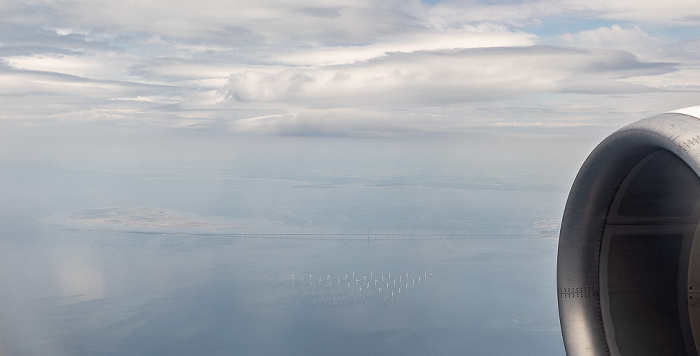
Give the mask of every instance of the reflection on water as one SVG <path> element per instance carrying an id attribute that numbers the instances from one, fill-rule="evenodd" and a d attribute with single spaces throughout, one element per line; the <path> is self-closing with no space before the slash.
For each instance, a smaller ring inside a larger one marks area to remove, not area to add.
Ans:
<path id="1" fill-rule="evenodd" d="M 104 280 L 101 268 L 98 264 L 88 264 L 81 261 L 63 261 L 66 265 L 59 267 L 58 271 L 60 282 L 61 295 L 68 297 L 75 296 L 82 300 L 96 299 L 104 297 Z"/>
<path id="2" fill-rule="evenodd" d="M 556 309 L 554 267 L 556 240 L 531 236 L 502 238 L 388 240 L 288 239 L 264 239 L 195 235 L 147 235 L 110 231 L 57 230 L 42 234 L 32 243 L 3 248 L 0 262 L 2 355 L 152 355 L 231 354 L 438 355 L 467 354 L 492 355 L 561 355 L 562 350 Z"/>

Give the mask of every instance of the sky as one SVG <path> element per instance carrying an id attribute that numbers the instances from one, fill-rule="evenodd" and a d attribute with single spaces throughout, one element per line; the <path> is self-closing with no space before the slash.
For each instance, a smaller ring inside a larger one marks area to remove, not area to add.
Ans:
<path id="1" fill-rule="evenodd" d="M 202 317 L 193 330 L 190 315 L 231 315 L 250 306 L 249 293 L 293 273 L 338 275 L 355 270 L 407 271 L 429 265 L 443 281 L 440 303 L 417 305 L 399 313 L 393 333 L 367 333 L 395 345 L 394 336 L 409 340 L 404 327 L 426 326 L 437 338 L 425 344 L 452 355 L 467 333 L 475 335 L 469 343 L 498 355 L 526 349 L 537 355 L 562 353 L 554 291 L 558 223 L 574 176 L 591 149 L 613 130 L 654 114 L 700 104 L 700 3 L 696 0 L 535 0 L 531 1 L 303 0 L 122 0 L 0 0 L 0 241 L 2 296 L 0 323 L 18 331 L 0 333 L 0 347 L 41 354 L 36 348 L 76 347 L 76 340 L 88 340 L 93 348 L 112 347 L 157 355 L 133 340 L 140 332 L 185 333 L 180 342 L 211 335 L 211 320 Z M 271 240 L 246 241 L 129 233 L 170 228 L 177 232 L 194 223 L 232 233 L 366 233 L 507 235 L 511 238 L 396 245 L 414 255 L 397 254 L 393 245 L 329 245 Z M 309 336 L 317 329 L 336 334 L 339 325 L 352 332 L 366 327 L 356 317 L 309 319 L 302 312 L 272 299 L 253 302 L 254 312 L 245 320 L 265 331 L 275 330 L 298 342 L 316 339 L 295 334 L 301 319 Z M 425 316 L 436 323 L 403 323 L 404 316 L 425 310 L 433 304 L 442 317 Z M 270 310 L 287 313 L 290 323 L 264 322 Z M 151 225 L 113 227 L 115 210 L 124 222 L 151 221 Z M 453 322 L 465 332 L 445 335 L 442 331 Z M 232 339 L 220 332 L 214 345 L 228 346 Z M 242 296 L 237 304 L 223 298 L 212 303 L 217 296 Z M 106 303 L 73 303 L 74 296 Z M 105 212 L 90 222 L 75 218 Z M 74 327 L 76 316 L 87 316 L 82 324 Z M 366 313 L 371 322 L 380 314 Z"/>
<path id="2" fill-rule="evenodd" d="M 538 1 L 318 1 L 136 1 L 39 0 L 0 2 L 0 105 L 0 125 L 7 139 L 40 131 L 90 135 L 91 130 L 137 129 L 186 135 L 195 131 L 247 136 L 398 137 L 466 133 L 481 129 L 572 129 L 603 126 L 607 132 L 636 119 L 700 102 L 700 4 L 695 0 L 639 1 L 542 0 Z"/>
<path id="3" fill-rule="evenodd" d="M 410 198 L 414 205 L 425 204 L 416 197 L 443 194 L 407 192 L 382 199 L 371 190 L 377 188 L 493 189 L 560 193 L 543 220 L 559 219 L 568 189 L 584 158 L 601 139 L 622 126 L 654 114 L 700 104 L 700 6 L 697 1 L 510 1 L 275 1 L 135 1 L 39 0 L 0 2 L 0 162 L 33 168 L 12 173 L 4 168 L 2 195 L 8 215 L 27 205 L 27 214 L 41 211 L 42 204 L 25 204 L 29 192 L 39 199 L 68 185 L 58 169 L 84 173 L 56 210 L 122 207 L 175 208 L 180 211 L 219 215 L 215 208 L 197 210 L 189 197 L 176 204 L 158 195 L 160 203 L 142 204 L 131 186 L 120 187 L 113 198 L 79 204 L 78 191 L 93 198 L 92 177 L 184 177 L 211 190 L 211 200 L 218 194 L 206 179 L 261 179 L 256 195 L 245 191 L 247 201 L 266 201 L 272 206 L 288 199 L 288 211 L 302 211 L 306 194 L 294 189 L 307 186 L 338 188 L 343 198 L 331 198 L 331 189 L 318 196 L 320 207 L 328 201 L 354 201 L 353 211 L 361 212 L 368 203 L 355 193 L 358 186 L 387 206 L 400 206 Z M 414 226 L 410 213 L 391 228 Z M 427 226 L 450 226 L 446 219 L 427 222 Z M 432 204 L 442 210 L 451 204 L 435 198 Z M 278 192 L 267 184 L 290 184 Z M 348 226 L 332 226 L 331 231 L 344 231 Z M 117 197 L 132 193 L 131 200 Z M 357 220 L 361 228 L 370 222 Z"/>

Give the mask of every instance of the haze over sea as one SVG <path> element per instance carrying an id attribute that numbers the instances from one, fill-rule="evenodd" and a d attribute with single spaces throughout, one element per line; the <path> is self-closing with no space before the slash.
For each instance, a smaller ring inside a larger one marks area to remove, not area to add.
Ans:
<path id="1" fill-rule="evenodd" d="M 256 163 L 227 159 L 213 163 L 156 160 L 147 164 L 112 162 L 102 155 L 99 161 L 5 164 L 3 198 L 12 208 L 4 212 L 0 273 L 4 348 L 6 354 L 126 354 L 131 355 L 240 354 L 455 354 L 467 349 L 479 354 L 562 354 L 555 295 L 556 231 L 566 189 L 547 183 L 514 179 L 509 175 L 485 177 L 475 173 L 446 173 L 447 162 L 421 162 L 409 169 L 386 166 L 401 159 L 381 148 L 364 163 L 354 163 L 351 173 L 324 164 L 305 168 L 310 139 L 304 139 L 301 146 L 291 145 L 287 150 L 303 150 L 286 157 L 255 170 Z M 353 160 L 354 154 L 333 153 L 339 162 Z M 409 152 L 416 143 L 405 141 L 398 152 Z M 360 148 L 363 140 L 350 140 Z"/>
<path id="2" fill-rule="evenodd" d="M 556 253 L 559 224 L 568 191 L 581 162 L 601 139 L 623 125 L 653 114 L 699 104 L 700 5 L 694 0 L 665 2 L 565 0 L 507 1 L 223 1 L 0 1 L 0 287 L 0 355 L 456 355 L 563 355 L 556 300 Z"/>

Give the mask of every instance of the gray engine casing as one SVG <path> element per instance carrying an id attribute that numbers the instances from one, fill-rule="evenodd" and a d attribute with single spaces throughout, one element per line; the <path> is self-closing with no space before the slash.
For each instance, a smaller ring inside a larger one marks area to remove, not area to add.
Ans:
<path id="1" fill-rule="evenodd" d="M 577 175 L 568 198 L 561 226 L 557 263 L 558 303 L 563 337 L 567 355 L 697 355 L 700 339 L 700 209 L 700 106 L 662 114 L 633 123 L 615 132 L 598 145 L 585 162 Z"/>

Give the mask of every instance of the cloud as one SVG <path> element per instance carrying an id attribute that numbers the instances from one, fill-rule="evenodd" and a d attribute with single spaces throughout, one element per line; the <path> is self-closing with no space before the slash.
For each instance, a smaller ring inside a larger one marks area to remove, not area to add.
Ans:
<path id="1" fill-rule="evenodd" d="M 429 10 L 430 21 L 437 26 L 444 28 L 458 28 L 468 24 L 478 23 L 487 24 L 501 24 L 509 26 L 518 26 L 539 21 L 543 16 L 552 16 L 559 13 L 562 10 L 549 1 L 507 2 L 496 2 L 489 4 L 481 4 L 477 1 L 441 1 Z"/>
<path id="2" fill-rule="evenodd" d="M 131 103 L 126 104 L 110 102 L 115 98 L 122 98 L 130 96 L 139 97 L 169 94 L 173 96 L 180 94 L 177 87 L 161 85 L 112 80 L 96 79 L 50 71 L 28 70 L 15 68 L 7 65 L 0 68 L 0 94 L 4 110 L 0 117 L 5 119 L 26 120 L 30 119 L 53 120 L 67 115 L 72 118 L 68 121 L 80 121 L 96 119 L 117 118 L 124 119 L 140 109 Z M 115 116 L 118 112 L 122 113 Z"/>
<path id="3" fill-rule="evenodd" d="M 403 135 L 419 135 L 429 133 L 447 132 L 447 128 L 441 126 L 439 120 L 434 120 L 426 132 L 425 117 L 402 113 L 353 109 L 324 109 L 322 110 L 305 110 L 283 114 L 267 115 L 232 121 L 229 126 L 229 130 L 238 134 L 244 134 L 294 136 L 352 137 L 353 136 L 364 136 L 387 137 Z"/>
<path id="4" fill-rule="evenodd" d="M 544 127 L 555 128 L 574 128 L 579 127 L 594 126 L 594 124 L 589 123 L 575 122 L 571 123 L 563 122 L 544 122 L 540 121 L 532 122 L 517 122 L 513 121 L 511 122 L 497 122 L 491 125 L 493 127 L 499 127 L 497 128 L 506 127 L 521 127 L 530 128 L 535 127 L 540 128 Z"/>
<path id="5" fill-rule="evenodd" d="M 615 25 L 608 27 L 601 27 L 596 29 L 583 31 L 576 33 L 566 33 L 560 36 L 563 41 L 570 45 L 580 46 L 590 48 L 611 48 L 633 50 L 637 50 L 641 48 L 647 48 L 651 46 L 657 46 L 661 44 L 661 41 L 649 35 L 638 26 L 633 26 L 629 28 L 624 28 L 619 25 Z"/>
<path id="6" fill-rule="evenodd" d="M 0 2 L 0 9 L 5 16 L 0 28 L 0 93 L 4 94 L 2 119 L 62 122 L 104 122 L 108 125 L 204 128 L 212 131 L 225 127 L 235 133 L 256 134 L 355 136 L 360 135 L 381 136 L 443 133 L 460 128 L 497 123 L 525 123 L 507 127 L 555 127 L 557 105 L 550 99 L 571 100 L 593 107 L 603 102 L 612 106 L 615 100 L 627 109 L 632 97 L 655 93 L 668 99 L 666 91 L 674 91 L 673 103 L 686 101 L 698 88 L 698 47 L 695 39 L 679 42 L 673 35 L 674 26 L 691 26 L 695 1 L 678 1 L 678 7 L 649 2 L 560 0 L 482 2 L 445 0 L 432 4 L 414 0 L 369 1 L 269 0 L 250 2 L 239 0 L 167 1 L 37 0 L 30 2 Z M 530 105 L 548 108 L 537 114 L 547 118 L 523 118 L 518 109 Z M 585 124 L 590 117 L 566 125 Z M 575 30 L 561 24 L 576 24 Z M 530 104 L 527 100 L 548 100 Z"/>
<path id="7" fill-rule="evenodd" d="M 661 2 L 649 0 L 640 1 L 628 0 L 615 1 L 599 0 L 551 0 L 529 1 L 499 1 L 491 4 L 474 1 L 452 1 L 448 0 L 441 2 L 429 10 L 433 22 L 441 24 L 446 27 L 455 27 L 466 23 L 485 22 L 492 22 L 517 26 L 540 24 L 559 19 L 594 20 L 622 21 L 667 26 L 682 26 L 699 27 L 700 2 L 692 0 L 675 0 L 671 2 Z"/>
<path id="8" fill-rule="evenodd" d="M 278 0 L 242 1 L 203 0 L 196 3 L 184 0 L 166 1 L 139 1 L 116 3 L 109 1 L 88 1 L 84 0 L 62 1 L 39 0 L 27 4 L 15 6 L 9 9 L 25 21 L 42 21 L 45 25 L 61 28 L 81 27 L 109 33 L 158 33 L 164 37 L 196 42 L 209 39 L 220 39 L 220 34 L 236 34 L 248 33 L 276 43 L 288 43 L 314 41 L 329 43 L 354 43 L 363 42 L 379 33 L 390 33 L 400 30 L 409 22 L 420 22 L 420 14 L 426 7 L 419 1 L 394 1 L 376 2 L 367 0 L 355 1 L 335 1 L 331 3 L 316 0 L 291 2 Z"/>
<path id="9" fill-rule="evenodd" d="M 669 63 L 644 63 L 627 52 L 608 50 L 580 50 L 565 48 L 533 46 L 528 47 L 477 49 L 407 53 L 392 53 L 378 59 L 357 64 L 288 69 L 272 73 L 249 71 L 233 74 L 221 91 L 222 97 L 237 102 L 273 102 L 316 107 L 356 107 L 419 106 L 512 98 L 540 92 L 632 93 L 655 90 L 654 88 L 620 82 L 615 79 L 644 75 L 668 73 L 675 69 Z"/>
<path id="10" fill-rule="evenodd" d="M 494 31 L 486 31 L 474 26 L 465 29 L 417 33 L 407 35 L 403 37 L 369 45 L 336 47 L 329 46 L 316 49 L 309 49 L 294 51 L 290 53 L 284 53 L 273 57 L 275 61 L 291 65 L 333 65 L 348 64 L 366 61 L 385 56 L 391 53 L 405 53 L 453 49 L 529 46 L 535 44 L 535 35 L 519 32 L 512 32 L 501 28 Z"/>
<path id="11" fill-rule="evenodd" d="M 571 9 L 568 11 L 583 11 L 588 12 L 605 19 L 612 20 L 622 20 L 632 22 L 646 23 L 658 25 L 668 25 L 698 27 L 700 24 L 700 3 L 693 0 L 675 0 L 667 3 L 650 0 L 637 1 L 631 0 L 612 1 L 600 0 L 568 0 L 561 3 L 563 9 Z"/>

